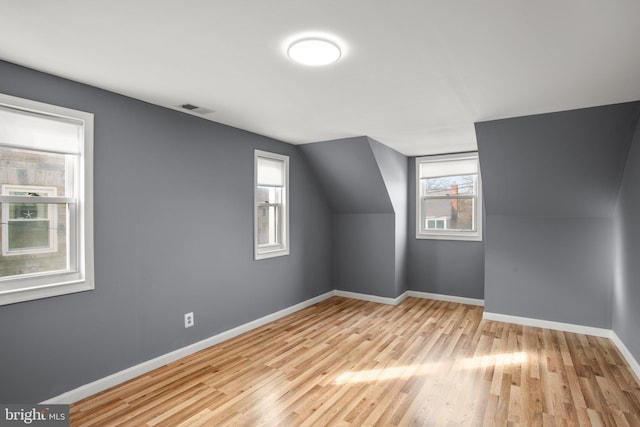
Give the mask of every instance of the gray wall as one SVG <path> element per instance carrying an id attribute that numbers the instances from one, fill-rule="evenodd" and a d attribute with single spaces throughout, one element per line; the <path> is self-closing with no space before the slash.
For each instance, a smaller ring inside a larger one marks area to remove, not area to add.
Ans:
<path id="1" fill-rule="evenodd" d="M 487 219 L 486 260 L 486 291 L 485 310 L 489 312 L 603 328 L 611 328 L 612 262 L 612 221 L 607 218 L 570 218 L 516 217 L 489 215 Z"/>
<path id="2" fill-rule="evenodd" d="M 416 239 L 416 207 L 415 158 L 411 158 L 409 162 L 408 201 L 408 287 L 412 290 L 431 293 L 480 299 L 484 299 L 484 276 L 485 254 L 484 242 Z M 486 235 L 486 226 L 483 233 Z"/>
<path id="3" fill-rule="evenodd" d="M 95 257 L 96 289 L 92 291 L 0 307 L 0 402 L 37 402 L 292 305 L 333 289 L 331 282 L 331 216 L 328 202 L 298 149 L 294 146 L 17 66 L 0 61 L 0 92 L 7 94 L 95 113 Z M 257 148 L 291 156 L 291 256 L 253 261 L 253 150 Z M 195 314 L 195 328 L 183 328 L 183 314 L 192 310 Z"/>
<path id="4" fill-rule="evenodd" d="M 640 361 L 640 336 L 638 332 L 640 327 L 640 265 L 637 258 L 640 253 L 640 190 L 640 122 L 638 122 L 630 151 L 628 157 L 616 212 L 616 249 L 615 282 L 613 304 L 613 329 L 636 359 Z"/>
<path id="5" fill-rule="evenodd" d="M 633 129 L 630 124 L 637 117 L 638 103 L 623 104 L 479 123 L 476 128 L 483 182 L 486 219 L 485 242 L 485 311 L 605 328 L 611 328 L 613 276 L 613 212 Z"/>
<path id="6" fill-rule="evenodd" d="M 336 289 L 376 296 L 395 298 L 395 248 L 394 243 L 395 221 L 394 214 L 364 214 L 339 214 L 333 215 L 333 275 Z"/>
<path id="7" fill-rule="evenodd" d="M 333 214 L 333 276 L 336 289 L 385 297 L 395 298 L 406 290 L 406 210 L 407 160 L 405 156 L 365 136 L 302 145 L 300 149 L 305 153 L 329 200 Z"/>

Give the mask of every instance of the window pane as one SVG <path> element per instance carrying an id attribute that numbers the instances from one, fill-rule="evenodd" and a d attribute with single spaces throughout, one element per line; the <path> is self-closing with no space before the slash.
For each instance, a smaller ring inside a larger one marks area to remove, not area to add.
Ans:
<path id="1" fill-rule="evenodd" d="M 19 219 L 22 220 L 48 219 L 48 204 L 35 204 L 17 203 L 15 204 L 9 204 L 9 220 Z"/>
<path id="2" fill-rule="evenodd" d="M 444 196 L 461 194 L 459 195 L 474 195 L 476 192 L 477 175 L 458 175 L 456 176 L 449 176 L 421 179 L 421 190 L 423 196 Z"/>
<path id="3" fill-rule="evenodd" d="M 40 249 L 48 249 L 50 244 L 49 239 L 49 221 L 35 220 L 37 221 L 10 221 L 8 225 L 9 235 L 8 246 L 9 250 Z"/>
<path id="4" fill-rule="evenodd" d="M 74 185 L 73 178 L 73 166 L 77 157 L 72 155 L 39 152 L 5 147 L 0 146 L 0 183 L 5 189 L 2 194 L 9 195 L 26 195 L 30 193 L 41 195 L 73 197 L 72 191 Z M 51 188 L 55 189 L 55 194 L 51 194 Z M 30 189 L 24 186 L 37 187 Z"/>
<path id="5" fill-rule="evenodd" d="M 0 256 L 0 277 L 15 276 L 26 274 L 39 273 L 64 270 L 68 269 L 67 231 L 68 227 L 67 222 L 68 217 L 66 204 L 38 204 L 43 206 L 47 216 L 45 218 L 27 219 L 23 217 L 2 219 L 1 237 L 2 241 L 2 256 Z M 15 204 L 11 203 L 8 211 L 13 212 L 28 209 L 31 204 Z M 1 211 L 7 212 L 7 208 Z M 3 209 L 6 204 L 2 204 Z"/>
<path id="6" fill-rule="evenodd" d="M 447 230 L 457 230 L 472 231 L 475 229 L 474 222 L 474 208 L 475 198 L 443 198 L 431 199 L 422 199 L 423 227 L 428 230 L 442 229 Z"/>
<path id="7" fill-rule="evenodd" d="M 276 187 L 258 186 L 256 190 L 256 203 L 271 203 L 278 204 L 282 203 L 282 188 Z"/>
<path id="8" fill-rule="evenodd" d="M 258 206 L 258 245 L 279 245 L 281 241 L 279 230 L 280 214 L 280 205 L 274 205 L 270 206 Z"/>

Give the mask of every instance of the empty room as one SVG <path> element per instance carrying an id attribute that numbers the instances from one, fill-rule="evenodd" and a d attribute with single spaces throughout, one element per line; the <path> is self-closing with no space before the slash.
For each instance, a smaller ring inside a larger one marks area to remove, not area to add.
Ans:
<path id="1" fill-rule="evenodd" d="M 640 426 L 640 3 L 636 1 L 367 1 L 158 1 L 0 1 L 0 426 Z"/>

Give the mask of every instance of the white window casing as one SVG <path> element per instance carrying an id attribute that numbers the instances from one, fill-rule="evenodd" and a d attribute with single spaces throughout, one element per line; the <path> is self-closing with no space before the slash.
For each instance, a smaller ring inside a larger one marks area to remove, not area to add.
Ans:
<path id="1" fill-rule="evenodd" d="M 258 260 L 289 255 L 289 156 L 277 154 L 259 150 L 254 150 L 254 259 Z"/>
<path id="2" fill-rule="evenodd" d="M 477 152 L 416 157 L 416 239 L 455 240 L 482 241 L 482 188 L 480 170 Z"/>
<path id="3" fill-rule="evenodd" d="M 6 95 L 0 93 L 0 157 L 7 166 L 0 173 L 2 216 L 2 256 L 0 260 L 0 305 L 15 303 L 94 289 L 93 232 L 93 114 Z M 37 206 L 39 218 L 49 229 L 49 237 L 46 246 L 22 246 L 11 243 L 10 238 L 29 231 L 29 224 L 34 224 L 29 206 Z M 57 254 L 62 261 L 49 269 L 46 258 Z M 54 180 L 49 163 L 56 163 L 60 167 Z M 25 268 L 20 264 L 24 258 Z M 12 225 L 16 229 L 11 233 Z"/>

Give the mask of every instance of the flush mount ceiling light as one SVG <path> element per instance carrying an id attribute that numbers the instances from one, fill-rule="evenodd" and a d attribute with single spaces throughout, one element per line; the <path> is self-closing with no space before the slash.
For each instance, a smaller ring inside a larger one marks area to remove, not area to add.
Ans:
<path id="1" fill-rule="evenodd" d="M 294 61 L 303 65 L 312 66 L 322 66 L 332 64 L 339 60 L 342 54 L 340 47 L 335 43 L 323 38 L 305 38 L 292 42 L 287 49 L 287 56 Z"/>

